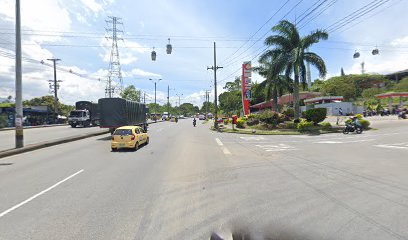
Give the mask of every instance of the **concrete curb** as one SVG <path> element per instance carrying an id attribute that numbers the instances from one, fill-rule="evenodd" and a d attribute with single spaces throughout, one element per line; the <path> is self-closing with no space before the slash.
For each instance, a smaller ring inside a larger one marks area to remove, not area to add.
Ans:
<path id="1" fill-rule="evenodd" d="M 70 126 L 67 124 L 55 124 L 51 125 L 46 125 L 30 126 L 25 126 L 24 129 L 42 128 L 50 127 L 65 126 Z M 10 127 L 8 128 L 0 128 L 0 131 L 8 131 L 15 130 L 15 128 L 14 127 Z"/>
<path id="2" fill-rule="evenodd" d="M 52 146 L 61 144 L 75 141 L 91 137 L 106 134 L 110 132 L 107 130 L 105 131 L 104 131 L 93 133 L 84 134 L 70 137 L 63 139 L 42 142 L 35 144 L 31 144 L 22 148 L 0 151 L 0 159 L 5 157 L 19 154 L 35 150 Z"/>

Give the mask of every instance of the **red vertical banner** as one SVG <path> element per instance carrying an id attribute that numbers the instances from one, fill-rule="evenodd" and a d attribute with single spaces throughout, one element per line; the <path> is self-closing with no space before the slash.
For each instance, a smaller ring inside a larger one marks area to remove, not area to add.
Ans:
<path id="1" fill-rule="evenodd" d="M 242 74 L 241 81 L 242 91 L 242 99 L 243 111 L 244 115 L 248 115 L 250 112 L 249 106 L 251 98 L 251 89 L 252 85 L 251 78 L 251 62 L 244 62 L 242 65 Z"/>

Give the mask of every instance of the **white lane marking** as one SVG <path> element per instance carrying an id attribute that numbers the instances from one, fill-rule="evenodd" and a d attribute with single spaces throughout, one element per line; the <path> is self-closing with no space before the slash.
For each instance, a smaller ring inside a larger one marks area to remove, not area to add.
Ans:
<path id="1" fill-rule="evenodd" d="M 226 147 L 222 147 L 223 153 L 226 155 L 231 155 L 231 153 Z"/>
<path id="2" fill-rule="evenodd" d="M 223 144 L 219 138 L 215 138 L 215 140 L 219 146 L 223 146 Z"/>
<path id="3" fill-rule="evenodd" d="M 222 150 L 225 155 L 231 155 L 231 153 L 224 145 L 219 138 L 215 138 L 215 140 L 219 146 L 220 146 Z"/>
<path id="4" fill-rule="evenodd" d="M 257 137 L 240 137 L 240 139 L 242 139 L 246 141 L 257 141 L 264 140 L 265 138 L 261 136 Z"/>
<path id="5" fill-rule="evenodd" d="M 266 151 L 267 152 L 284 151 L 288 151 L 299 150 L 292 146 L 285 144 L 278 144 L 276 145 L 255 145 L 255 146 L 260 148 Z"/>
<path id="6" fill-rule="evenodd" d="M 313 142 L 315 143 L 330 144 L 336 144 L 351 143 L 364 142 L 373 141 L 376 139 L 363 139 L 363 140 L 347 141 L 342 141 L 344 142 L 338 141 L 323 141 Z"/>
<path id="7" fill-rule="evenodd" d="M 81 169 L 81 170 L 75 173 L 60 181 L 48 188 L 36 194 L 20 203 L 0 213 L 0 218 L 6 215 L 7 214 L 29 202 L 42 195 L 68 180 L 83 172 L 84 170 L 85 169 Z"/>
<path id="8" fill-rule="evenodd" d="M 380 145 L 373 145 L 376 147 L 386 148 L 399 149 L 407 149 L 408 151 L 408 145 L 404 146 L 401 146 L 401 144 L 393 144 L 385 145 L 387 144 L 384 144 Z"/>

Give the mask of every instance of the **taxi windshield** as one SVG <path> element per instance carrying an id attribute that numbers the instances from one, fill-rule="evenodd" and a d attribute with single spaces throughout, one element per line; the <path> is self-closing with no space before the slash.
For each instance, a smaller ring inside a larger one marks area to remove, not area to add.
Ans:
<path id="1" fill-rule="evenodd" d="M 122 135 L 120 136 L 132 135 L 132 129 L 117 129 L 114 133 L 113 135 Z"/>

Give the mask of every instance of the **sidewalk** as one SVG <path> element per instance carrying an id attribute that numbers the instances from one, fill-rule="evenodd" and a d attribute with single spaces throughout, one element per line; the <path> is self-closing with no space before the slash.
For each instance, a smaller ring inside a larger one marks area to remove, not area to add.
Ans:
<path id="1" fill-rule="evenodd" d="M 30 126 L 25 126 L 22 128 L 26 129 L 39 128 L 51 127 L 62 126 L 69 125 L 67 124 L 49 124 L 51 125 L 46 125 Z M 1 131 L 15 130 L 15 127 L 9 127 L 5 128 L 0 128 L 0 132 Z"/>

